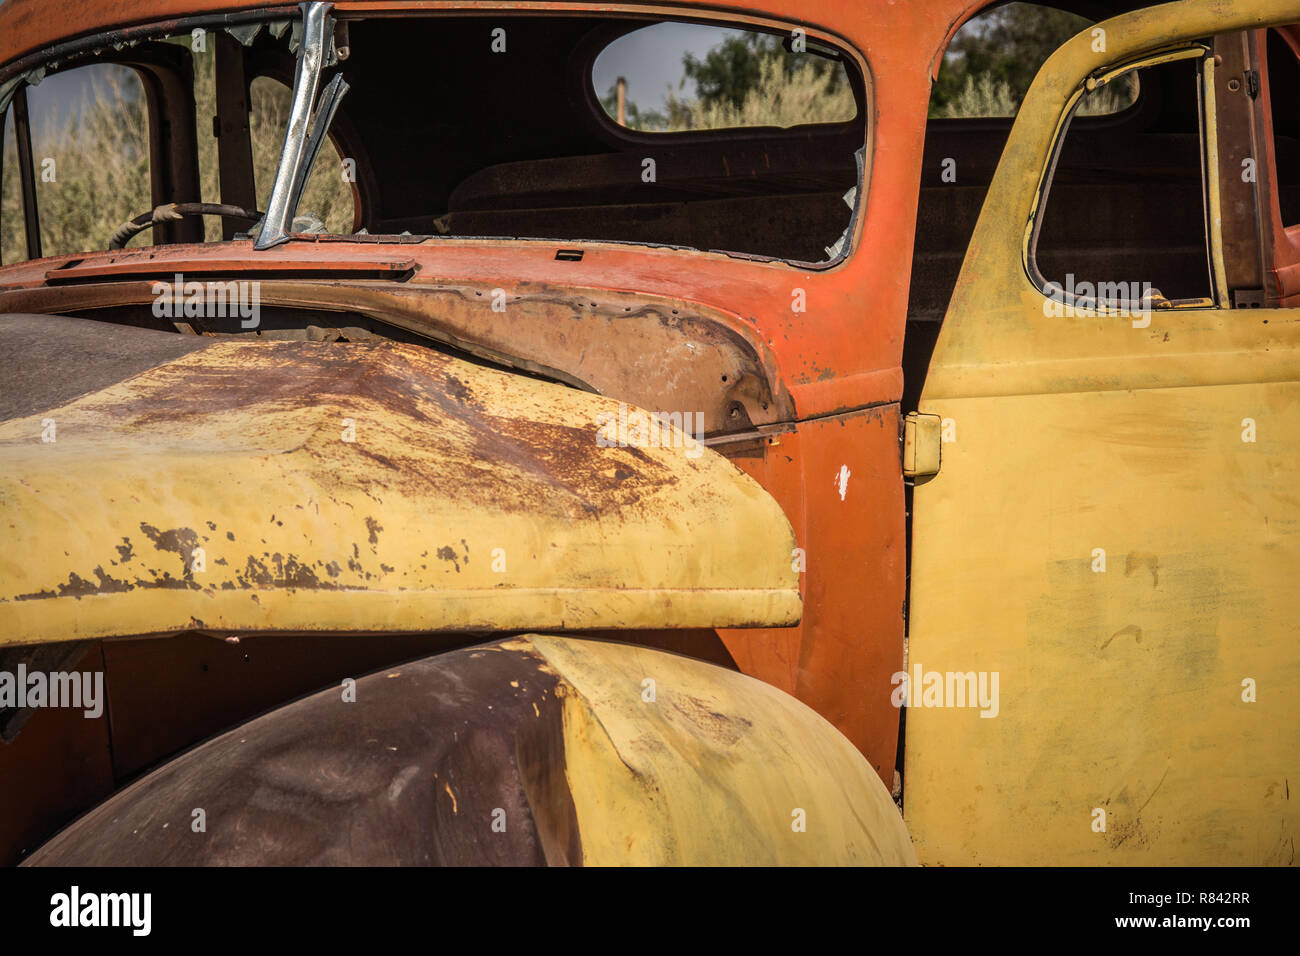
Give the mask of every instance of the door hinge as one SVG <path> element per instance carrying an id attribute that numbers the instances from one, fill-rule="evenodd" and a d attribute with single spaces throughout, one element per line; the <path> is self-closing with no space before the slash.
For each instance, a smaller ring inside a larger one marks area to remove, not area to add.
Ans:
<path id="1" fill-rule="evenodd" d="M 939 473 L 941 461 L 941 418 L 937 415 L 909 412 L 904 421 L 902 470 L 905 477 L 924 477 Z"/>

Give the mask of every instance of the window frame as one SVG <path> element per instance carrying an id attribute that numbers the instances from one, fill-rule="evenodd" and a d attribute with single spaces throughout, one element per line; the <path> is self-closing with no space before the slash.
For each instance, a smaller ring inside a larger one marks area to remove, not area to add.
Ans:
<path id="1" fill-rule="evenodd" d="M 39 70 L 43 76 L 96 64 L 116 65 L 133 70 L 144 88 L 149 134 L 151 201 L 155 207 L 166 200 L 167 192 L 181 188 L 173 185 L 178 162 L 193 161 L 193 193 L 199 197 L 197 118 L 194 114 L 192 52 L 186 50 L 189 76 L 176 75 L 175 66 L 158 58 L 140 57 L 140 51 L 169 38 L 179 38 L 200 28 L 211 33 L 238 26 L 263 25 L 288 20 L 292 25 L 300 22 L 300 6 L 275 5 L 222 14 L 205 14 L 170 20 L 157 20 L 114 32 L 110 41 L 104 33 L 84 36 L 21 57 L 0 67 L 0 88 L 17 78 L 17 85 L 0 117 L 7 115 L 20 91 L 30 86 L 24 75 Z M 204 243 L 202 217 L 189 217 L 154 227 L 165 240 L 160 245 Z M 164 144 L 164 129 L 177 127 L 178 110 L 187 117 L 179 124 L 186 133 L 194 133 L 187 156 Z M 163 96 L 163 84 L 187 79 L 189 97 Z M 159 156 L 167 158 L 168 177 L 160 180 Z M 31 261 L 38 257 L 28 256 L 0 268 Z M 160 110 L 165 99 L 168 110 L 165 120 Z M 3 126 L 0 126 L 0 149 L 3 145 Z M 40 258 L 51 258 L 42 248 Z"/>
<path id="2" fill-rule="evenodd" d="M 1184 60 L 1197 60 L 1198 134 L 1202 173 L 1202 203 L 1207 260 L 1207 278 L 1211 296 L 1188 299 L 1161 300 L 1157 307 L 1162 311 L 1231 307 L 1227 295 L 1220 220 L 1218 214 L 1220 196 L 1214 80 L 1214 50 L 1199 38 L 1156 48 L 1093 70 L 1075 86 L 1057 120 L 1048 161 L 1040 172 L 1023 234 L 1021 260 L 1025 275 L 1038 292 L 1048 300 L 1075 311 L 1112 316 L 1127 315 L 1138 303 L 1125 301 L 1114 306 L 1101 307 L 1096 299 L 1069 297 L 1042 274 L 1037 261 L 1037 249 L 1043 217 L 1063 146 L 1080 102 L 1085 93 L 1130 72 Z"/>
<path id="3" fill-rule="evenodd" d="M 692 15 L 673 10 L 664 15 L 644 16 L 646 27 L 662 22 L 689 23 L 784 35 L 797 28 L 804 30 L 809 41 L 836 48 L 842 55 L 859 114 L 843 125 L 848 129 L 860 123 L 865 136 L 855 153 L 861 152 L 853 200 L 838 256 L 822 261 L 804 261 L 776 256 L 631 240 L 598 240 L 511 236 L 508 241 L 553 245 L 557 242 L 579 246 L 593 244 L 679 250 L 692 254 L 770 263 L 803 272 L 822 272 L 845 266 L 861 244 L 866 204 L 874 164 L 875 126 L 870 108 L 873 94 L 872 74 L 864 54 L 844 38 L 813 26 L 745 14 L 739 11 L 700 12 Z M 834 128 L 840 124 L 814 124 L 786 129 L 757 127 L 637 135 L 609 120 L 594 91 L 590 73 L 596 57 L 603 48 L 615 40 L 616 36 L 592 39 L 577 46 L 568 64 L 560 68 L 568 72 L 567 86 L 586 108 L 578 114 L 600 137 L 627 145 L 650 144 L 665 146 L 691 143 L 700 135 L 719 134 L 708 139 L 751 138 L 754 128 L 797 139 L 811 128 Z M 583 17 L 624 20 L 632 17 L 619 11 L 542 9 L 513 10 L 511 15 L 537 17 Z M 262 250 L 305 235 L 289 230 L 296 208 L 289 211 L 283 232 L 259 239 L 254 248 Z M 431 18 L 463 15 L 463 11 L 411 10 L 381 13 L 387 17 Z M 503 237 L 421 235 L 420 241 L 500 242 Z M 368 12 L 333 8 L 328 11 L 335 24 L 376 16 Z M 336 236 L 333 241 L 399 241 L 399 237 L 376 234 L 369 236 Z M 297 74 L 291 87 L 297 97 Z"/>

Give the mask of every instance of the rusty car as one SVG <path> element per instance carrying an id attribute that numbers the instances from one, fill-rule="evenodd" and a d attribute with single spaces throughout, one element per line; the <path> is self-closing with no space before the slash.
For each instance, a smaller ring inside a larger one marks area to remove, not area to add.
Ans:
<path id="1" fill-rule="evenodd" d="M 1300 224 L 1300 0 L 1056 0 L 1088 23 L 1043 63 L 1014 116 L 934 117 L 932 92 L 955 34 L 995 7 L 982 0 L 743 2 L 360 0 L 271 5 L 243 0 L 0 2 L 0 345 L 0 682 L 0 862 L 32 864 L 1293 864 L 1297 813 L 1288 788 L 1300 744 L 1300 663 L 1294 650 L 1300 527 Z M 740 33 L 835 92 L 780 119 L 634 122 L 622 76 L 612 99 L 596 77 L 605 51 L 701 31 Z M 90 121 L 67 98 L 108 77 L 129 193 L 77 187 L 79 173 L 109 158 L 69 153 Z"/>

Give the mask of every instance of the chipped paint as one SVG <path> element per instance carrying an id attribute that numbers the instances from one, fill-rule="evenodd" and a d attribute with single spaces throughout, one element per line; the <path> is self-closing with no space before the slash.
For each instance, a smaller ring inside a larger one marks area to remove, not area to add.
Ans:
<path id="1" fill-rule="evenodd" d="M 848 483 L 851 472 L 847 465 L 842 465 L 835 479 L 835 484 L 840 500 L 845 501 Z"/>
<path id="2" fill-rule="evenodd" d="M 672 449 L 602 448 L 596 443 L 597 411 L 617 404 L 590 394 L 477 366 L 417 347 L 384 342 L 365 344 L 221 341 L 61 407 L 58 444 L 32 441 L 44 412 L 0 424 L 0 518 L 12 529 L 0 567 L 0 644 L 205 628 L 235 630 L 388 631 L 791 623 L 800 615 L 797 581 L 787 562 L 792 533 L 783 512 L 757 484 L 712 452 L 692 460 Z M 472 556 L 507 549 L 508 574 Z M 338 423 L 348 417 L 357 423 L 357 441 L 341 441 Z"/>

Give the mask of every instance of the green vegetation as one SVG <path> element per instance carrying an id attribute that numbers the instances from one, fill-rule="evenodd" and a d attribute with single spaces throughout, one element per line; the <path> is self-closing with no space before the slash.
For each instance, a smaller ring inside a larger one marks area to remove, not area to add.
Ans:
<path id="1" fill-rule="evenodd" d="M 1024 3 L 1010 3 L 975 18 L 958 31 L 946 53 L 932 93 L 931 116 L 973 115 L 957 112 L 963 99 L 969 104 L 988 102 L 994 105 L 1019 104 L 1039 69 L 1051 53 L 1065 41 L 1090 25 L 1090 21 L 1070 13 Z M 988 101 L 971 98 L 971 89 L 982 86 L 991 97 Z M 1013 115 L 1013 108 L 1010 113 L 974 115 Z"/>
<path id="2" fill-rule="evenodd" d="M 669 92 L 664 111 L 643 110 L 629 100 L 627 107 L 627 126 L 635 130 L 660 132 L 752 126 L 792 127 L 798 124 L 844 122 L 856 116 L 856 106 L 844 69 L 838 62 L 812 53 L 787 53 L 776 36 L 748 33 L 728 38 L 699 58 L 687 52 L 683 57 L 683 75 L 677 90 Z M 613 86 L 601 101 L 610 116 L 615 116 L 616 90 Z M 694 85 L 694 96 L 682 95 L 688 81 Z"/>
<path id="3" fill-rule="evenodd" d="M 978 16 L 958 31 L 944 57 L 931 97 L 930 116 L 940 118 L 1013 117 L 1037 73 L 1051 53 L 1074 35 L 1088 28 L 1092 22 L 1070 13 L 1026 3 L 1010 3 Z M 1101 115 L 1116 112 L 1135 101 L 1137 88 L 1132 76 L 1086 97 L 1079 108 L 1079 115 Z"/>

